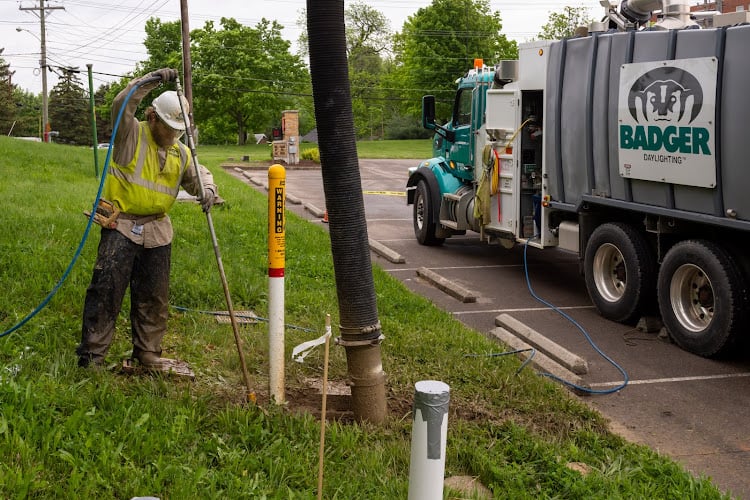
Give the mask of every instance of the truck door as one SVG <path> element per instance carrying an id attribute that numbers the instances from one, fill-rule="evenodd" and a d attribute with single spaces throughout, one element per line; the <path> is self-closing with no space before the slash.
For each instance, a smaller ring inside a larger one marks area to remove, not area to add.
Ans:
<path id="1" fill-rule="evenodd" d="M 472 88 L 464 88 L 459 90 L 454 105 L 452 123 L 455 134 L 455 140 L 449 151 L 449 158 L 461 166 L 471 166 L 471 139 L 472 97 L 473 95 Z"/>
<path id="2" fill-rule="evenodd" d="M 492 198 L 491 204 L 493 224 L 491 228 L 517 235 L 517 196 L 518 190 L 517 159 L 515 154 L 517 150 L 514 146 L 518 139 L 511 140 L 518 125 L 518 97 L 515 90 L 489 89 L 487 93 L 486 118 L 486 127 L 488 132 L 499 138 L 495 143 L 493 148 L 496 155 L 498 168 L 493 173 L 496 177 L 493 184 L 497 186 L 497 191 Z"/>

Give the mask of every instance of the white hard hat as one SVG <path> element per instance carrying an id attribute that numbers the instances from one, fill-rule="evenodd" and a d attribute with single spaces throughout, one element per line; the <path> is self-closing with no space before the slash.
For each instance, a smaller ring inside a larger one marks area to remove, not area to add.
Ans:
<path id="1" fill-rule="evenodd" d="M 183 108 L 185 113 L 189 112 L 187 99 L 183 96 L 179 96 L 183 104 L 181 108 L 176 91 L 166 91 L 155 98 L 152 102 L 155 111 L 160 118 L 170 127 L 176 130 L 184 131 L 186 118 L 183 115 Z"/>

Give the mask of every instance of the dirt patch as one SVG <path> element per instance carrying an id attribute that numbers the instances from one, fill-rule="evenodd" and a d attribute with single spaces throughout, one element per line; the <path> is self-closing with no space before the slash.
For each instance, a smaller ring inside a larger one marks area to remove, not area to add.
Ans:
<path id="1" fill-rule="evenodd" d="M 444 485 L 451 490 L 459 492 L 463 496 L 459 497 L 451 496 L 449 491 L 448 498 L 451 499 L 467 498 L 490 499 L 493 497 L 491 492 L 488 488 L 478 481 L 478 477 L 466 476 L 454 476 L 445 479 Z"/>

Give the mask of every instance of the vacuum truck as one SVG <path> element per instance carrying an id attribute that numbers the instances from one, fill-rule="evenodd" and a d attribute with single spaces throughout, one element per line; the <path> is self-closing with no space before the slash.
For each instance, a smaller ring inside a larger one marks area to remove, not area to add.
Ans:
<path id="1" fill-rule="evenodd" d="M 745 128 L 750 117 L 750 25 L 730 14 L 697 19 L 684 0 L 626 0 L 619 7 L 602 0 L 607 14 L 578 36 L 556 41 L 539 41 L 519 45 L 519 60 L 503 61 L 491 68 L 476 60 L 475 68 L 459 79 L 451 119 L 443 125 L 436 123 L 434 96 L 422 97 L 422 126 L 434 130 L 433 157 L 410 169 L 406 203 L 413 205 L 413 227 L 419 244 L 439 245 L 452 236 L 476 231 L 483 241 L 509 248 L 519 243 L 540 249 L 557 248 L 577 253 L 590 298 L 601 315 L 616 322 L 631 323 L 642 317 L 659 316 L 673 341 L 687 351 L 711 358 L 739 350 L 750 330 L 748 287 L 750 272 L 750 181 L 750 132 Z"/>

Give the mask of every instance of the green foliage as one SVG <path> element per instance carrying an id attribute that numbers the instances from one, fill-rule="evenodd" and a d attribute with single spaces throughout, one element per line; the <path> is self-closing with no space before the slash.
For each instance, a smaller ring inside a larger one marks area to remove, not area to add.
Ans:
<path id="1" fill-rule="evenodd" d="M 271 129 L 279 124 L 282 110 L 297 109 L 311 110 L 309 99 L 309 78 L 301 58 L 289 52 L 290 44 L 281 37 L 282 25 L 263 19 L 253 28 L 244 26 L 232 18 L 221 18 L 221 29 L 217 29 L 212 21 L 206 22 L 203 28 L 191 31 L 191 51 L 194 116 L 200 131 L 199 141 L 204 143 L 244 145 L 253 133 L 265 133 L 270 136 Z M 150 19 L 146 25 L 146 45 L 149 55 L 148 60 L 140 64 L 137 75 L 164 67 L 182 68 L 180 21 L 162 23 L 159 19 Z M 300 131 L 306 131 L 314 126 L 314 120 L 305 115 L 301 118 Z M 113 89 L 110 94 L 113 98 L 118 89 Z"/>
<path id="2" fill-rule="evenodd" d="M 109 142 L 112 134 L 112 121 L 110 117 L 112 100 L 107 101 L 107 97 L 112 87 L 112 84 L 106 84 L 99 87 L 95 93 L 95 111 L 97 131 L 97 143 Z"/>
<path id="3" fill-rule="evenodd" d="M 147 60 L 139 64 L 136 74 L 144 74 L 151 71 L 167 67 L 179 69 L 182 75 L 184 71 L 182 63 L 182 52 L 181 25 L 179 21 L 163 22 L 157 18 L 151 18 L 146 23 L 144 28 L 146 33 L 146 37 L 144 43 L 149 56 Z"/>
<path id="4" fill-rule="evenodd" d="M 15 105 L 13 98 L 13 91 L 15 86 L 12 83 L 12 73 L 9 68 L 9 66 L 1 56 L 0 58 L 0 134 L 7 135 L 14 125 L 16 112 Z M 0 57 L 5 49 L 0 47 Z"/>
<path id="5" fill-rule="evenodd" d="M 427 130 L 422 127 L 421 120 L 415 118 L 409 115 L 396 115 L 389 119 L 386 136 L 387 139 L 396 140 L 416 139 L 432 137 L 433 131 Z"/>
<path id="6" fill-rule="evenodd" d="M 48 104 L 50 127 L 59 134 L 53 140 L 62 144 L 85 145 L 92 145 L 91 121 L 90 117 L 88 93 L 83 89 L 83 85 L 75 71 L 66 71 L 51 91 Z"/>
<path id="7" fill-rule="evenodd" d="M 584 6 L 575 7 L 569 6 L 565 6 L 561 12 L 550 12 L 548 22 L 542 26 L 542 30 L 538 35 L 540 39 L 555 40 L 574 36 L 577 28 L 588 26 L 593 20 L 588 13 L 588 9 Z"/>
<path id="8" fill-rule="evenodd" d="M 302 150 L 301 155 L 301 159 L 310 160 L 320 164 L 320 153 L 318 147 L 313 147 L 306 149 Z"/>
<path id="9" fill-rule="evenodd" d="M 404 109 L 413 117 L 419 117 L 421 110 L 421 95 L 433 93 L 437 97 L 436 117 L 445 122 L 451 113 L 452 97 L 455 93 L 454 80 L 472 67 L 474 58 L 482 58 L 488 66 L 502 59 L 513 59 L 517 57 L 517 44 L 501 34 L 502 26 L 500 13 L 491 9 L 489 0 L 433 0 L 430 6 L 421 8 L 404 23 L 401 33 L 396 35 L 395 52 L 398 65 L 393 75 L 393 85 L 402 88 L 402 96 L 411 96 L 411 103 Z"/>
<path id="10" fill-rule="evenodd" d="M 384 126 L 385 118 L 398 106 L 388 100 L 389 93 L 383 89 L 383 80 L 390 69 L 388 57 L 392 44 L 392 33 L 389 20 L 384 14 L 363 2 L 357 1 L 346 7 L 344 11 L 344 19 L 346 31 L 346 47 L 355 132 L 357 138 L 383 138 L 385 134 Z M 307 55 L 309 41 L 304 10 L 297 22 L 302 31 L 298 41 L 302 55 Z"/>
<path id="11" fill-rule="evenodd" d="M 195 203 L 178 203 L 170 213 L 175 226 L 170 304 L 191 308 L 189 312 L 172 311 L 163 347 L 167 356 L 189 360 L 197 376 L 194 382 L 159 376 L 123 376 L 114 369 L 131 352 L 127 302 L 116 326 L 115 338 L 108 357 L 113 369 L 98 372 L 77 369 L 74 349 L 79 339 L 81 306 L 93 267 L 99 230 L 94 229 L 69 277 L 45 309 L 14 333 L 0 338 L 0 498 L 128 498 L 151 495 L 163 498 L 315 498 L 320 425 L 309 413 L 319 407 L 319 398 L 305 381 L 320 377 L 323 361 L 321 349 L 311 352 L 304 364 L 288 363 L 286 381 L 289 404 L 281 408 L 268 403 L 267 325 L 263 322 L 241 327 L 240 335 L 259 406 L 244 405 L 244 390 L 231 328 L 195 310 L 225 310 L 224 298 L 204 217 Z M 413 382 L 428 379 L 445 380 L 451 387 L 446 475 L 473 475 L 491 489 L 495 498 L 723 498 L 707 479 L 696 479 L 669 459 L 610 434 L 602 418 L 564 390 L 527 369 L 516 375 L 520 361 L 511 357 L 464 357 L 468 354 L 498 352 L 499 346 L 413 293 L 377 266 L 372 266 L 383 333 L 383 364 L 388 375 L 389 417 L 383 427 L 333 421 L 326 433 L 324 498 L 403 499 L 407 497 Z M 0 333 L 14 325 L 36 306 L 58 280 L 78 246 L 87 220 L 80 213 L 92 204 L 99 181 L 92 175 L 89 148 L 27 142 L 0 136 L 0 167 L 7 181 L 0 184 L 0 221 L 7 237 L 0 239 Z M 238 150 L 214 148 L 201 157 L 214 174 L 226 202 L 211 211 L 235 308 L 267 316 L 267 197 L 221 169 L 217 163 Z M 294 345 L 321 336 L 326 312 L 337 325 L 337 300 L 328 232 L 290 213 L 286 224 L 286 355 Z M 345 352 L 332 346 L 329 379 L 342 382 L 347 372 Z M 567 462 L 587 463 L 592 471 L 585 476 L 567 469 Z"/>
<path id="12" fill-rule="evenodd" d="M 15 124 L 11 135 L 17 137 L 41 137 L 41 126 L 42 104 L 41 95 L 35 95 L 16 86 L 13 90 L 13 99 L 15 106 L 13 120 L 15 120 Z"/>
<path id="13" fill-rule="evenodd" d="M 309 77 L 300 57 L 289 53 L 290 43 L 281 37 L 282 25 L 263 19 L 253 28 L 245 27 L 233 19 L 221 18 L 221 29 L 216 29 L 212 21 L 207 22 L 203 29 L 193 31 L 193 72 L 196 121 L 205 125 L 202 134 L 208 142 L 223 142 L 233 133 L 237 144 L 244 145 L 248 137 L 257 132 L 269 132 L 272 127 L 280 122 L 281 112 L 285 109 L 296 109 L 298 94 L 308 93 L 310 89 Z"/>

